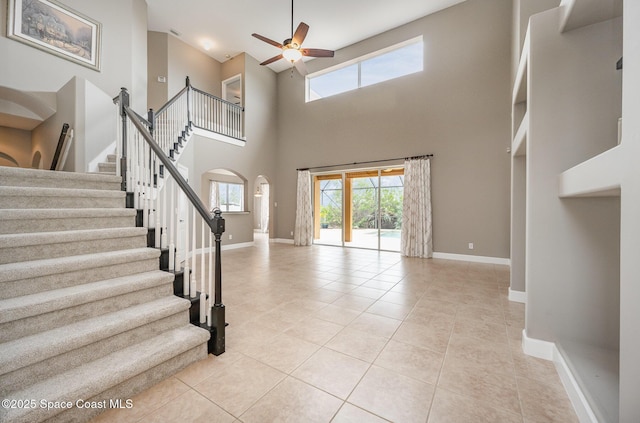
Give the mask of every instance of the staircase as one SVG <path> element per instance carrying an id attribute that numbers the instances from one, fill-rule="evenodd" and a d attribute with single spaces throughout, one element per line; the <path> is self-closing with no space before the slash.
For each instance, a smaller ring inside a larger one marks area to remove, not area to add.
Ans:
<path id="1" fill-rule="evenodd" d="M 173 295 L 173 275 L 159 270 L 159 250 L 147 247 L 147 229 L 135 227 L 136 210 L 125 208 L 125 193 L 120 191 L 121 177 L 104 174 L 85 174 L 0 167 L 0 397 L 14 400 L 15 408 L 0 408 L 0 422 L 86 421 L 105 409 L 75 407 L 84 401 L 125 401 L 141 391 L 207 355 L 208 332 L 189 323 L 189 301 Z M 74 407 L 46 409 L 47 403 L 71 402 Z M 112 169 L 100 168 L 102 173 Z"/>

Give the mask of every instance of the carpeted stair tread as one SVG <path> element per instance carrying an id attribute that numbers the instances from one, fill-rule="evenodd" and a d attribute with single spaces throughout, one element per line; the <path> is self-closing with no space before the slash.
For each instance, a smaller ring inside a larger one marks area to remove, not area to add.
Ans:
<path id="1" fill-rule="evenodd" d="M 94 217 L 98 216 L 103 217 L 127 217 L 136 215 L 136 210 L 127 208 L 117 209 L 91 208 L 71 208 L 67 209 L 0 209 L 0 220 L 16 220 L 39 219 L 52 219 L 73 218 Z"/>
<path id="2" fill-rule="evenodd" d="M 0 198 L 4 198 L 0 205 L 0 209 L 55 208 L 73 208 L 102 207 L 107 208 L 124 207 L 124 201 L 126 194 L 124 191 L 92 189 L 35 187 L 23 186 L 0 186 Z"/>
<path id="3" fill-rule="evenodd" d="M 146 236 L 147 232 L 147 228 L 131 227 L 126 228 L 111 228 L 89 229 L 64 231 L 46 232 L 41 232 L 21 234 L 4 234 L 0 235 L 0 248 L 21 247 L 36 245 L 67 243 L 82 241 L 111 239 L 116 238 Z"/>
<path id="4" fill-rule="evenodd" d="M 80 399 L 90 399 L 105 391 L 163 363 L 206 342 L 209 337 L 208 331 L 191 325 L 185 325 L 184 327 L 172 330 L 124 349 L 120 350 L 94 361 L 73 368 L 68 371 L 30 386 L 22 390 L 8 395 L 9 398 L 22 399 L 28 398 L 45 399 L 49 401 L 70 401 L 74 403 Z M 33 409 L 17 409 L 1 410 L 0 420 L 14 423 L 37 422 L 53 417 L 63 411 L 59 409 L 51 410 L 40 408 Z"/>
<path id="5" fill-rule="evenodd" d="M 177 313 L 188 310 L 190 301 L 175 296 L 168 296 L 160 299 L 81 321 L 40 333 L 0 344 L 0 370 L 5 374 L 30 365 L 104 339 Z"/>
<path id="6" fill-rule="evenodd" d="M 16 280 L 31 279 L 48 275 L 68 272 L 71 269 L 77 270 L 90 269 L 95 267 L 116 266 L 127 262 L 143 260 L 151 258 L 159 258 L 160 254 L 159 250 L 145 247 L 143 248 L 80 255 L 5 264 L 0 265 L 0 283 Z"/>
<path id="7" fill-rule="evenodd" d="M 90 187 L 94 189 L 113 190 L 118 190 L 122 180 L 121 176 L 109 175 L 103 175 L 92 173 L 81 173 L 57 171 L 51 171 L 35 169 L 4 167 L 0 167 L 0 186 L 22 186 L 59 187 L 72 188 L 77 186 Z"/>
<path id="8" fill-rule="evenodd" d="M 77 230 L 20 234 L 6 234 L 0 235 L 0 263 L 23 262 L 35 257 L 42 258 L 50 258 L 70 256 L 86 253 L 93 253 L 144 247 L 147 243 L 146 237 L 147 233 L 147 228 L 129 227 L 127 228 L 113 228 Z"/>
<path id="9" fill-rule="evenodd" d="M 157 270 L 149 272 L 106 280 L 50 291 L 8 299 L 0 300 L 0 323 L 5 323 L 64 309 L 105 299 L 173 282 L 174 274 Z"/>
<path id="10" fill-rule="evenodd" d="M 0 234 L 12 234 L 36 232 L 51 232 L 65 230 L 91 229 L 135 226 L 136 211 L 132 209 L 121 208 L 82 208 L 72 209 L 0 209 Z"/>

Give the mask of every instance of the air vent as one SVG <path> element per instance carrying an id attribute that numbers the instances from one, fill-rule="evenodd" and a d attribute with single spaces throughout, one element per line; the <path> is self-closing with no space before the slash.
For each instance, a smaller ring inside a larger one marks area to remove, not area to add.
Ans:
<path id="1" fill-rule="evenodd" d="M 170 28 L 169 32 L 178 37 L 182 36 L 181 35 L 181 33 L 172 28 Z"/>

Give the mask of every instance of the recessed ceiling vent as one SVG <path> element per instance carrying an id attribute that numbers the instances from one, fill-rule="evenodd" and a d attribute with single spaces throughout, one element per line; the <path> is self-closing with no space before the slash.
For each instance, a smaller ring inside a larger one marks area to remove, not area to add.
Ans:
<path id="1" fill-rule="evenodd" d="M 172 28 L 170 28 L 169 32 L 178 37 L 182 36 L 181 35 L 181 33 Z"/>

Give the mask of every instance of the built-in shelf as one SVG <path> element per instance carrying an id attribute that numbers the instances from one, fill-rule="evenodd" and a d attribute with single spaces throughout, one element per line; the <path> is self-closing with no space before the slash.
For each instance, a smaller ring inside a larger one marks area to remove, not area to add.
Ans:
<path id="1" fill-rule="evenodd" d="M 529 115 L 527 111 L 524 116 L 514 137 L 512 147 L 512 156 L 521 156 L 526 155 L 526 147 L 527 133 L 529 125 Z"/>
<path id="2" fill-rule="evenodd" d="M 560 342 L 556 345 L 590 405 L 599 422 L 617 422 L 619 415 L 619 350 L 608 349 L 582 343 L 570 342 Z"/>
<path id="3" fill-rule="evenodd" d="M 573 167 L 559 175 L 559 197 L 563 198 L 574 197 L 589 197 L 620 196 L 621 172 L 622 151 L 619 145 Z"/>
<path id="4" fill-rule="evenodd" d="M 622 16 L 623 8 L 623 0 L 562 0 L 560 4 L 561 14 L 560 31 L 564 32 Z"/>
<path id="5" fill-rule="evenodd" d="M 527 29 L 520 59 L 515 79 L 514 85 L 513 96 L 512 100 L 514 105 L 520 103 L 527 101 L 527 72 L 529 53 L 529 31 Z"/>

